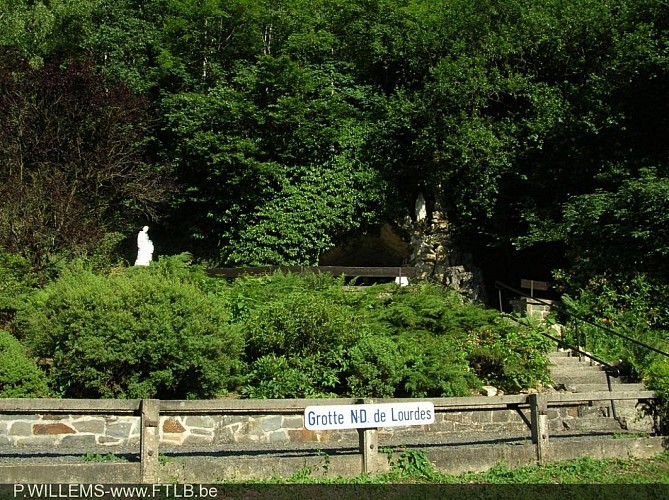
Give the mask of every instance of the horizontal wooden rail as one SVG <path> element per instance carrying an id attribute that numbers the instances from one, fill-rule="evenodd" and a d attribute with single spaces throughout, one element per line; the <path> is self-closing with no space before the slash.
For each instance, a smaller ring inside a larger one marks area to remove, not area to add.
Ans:
<path id="1" fill-rule="evenodd" d="M 210 269 L 206 271 L 211 277 L 234 278 L 246 275 L 262 275 L 271 274 L 277 271 L 296 273 L 301 273 L 309 271 L 316 273 L 328 273 L 334 276 L 359 277 L 375 277 L 382 278 L 405 277 L 414 277 L 418 274 L 416 268 L 412 267 L 393 266 L 387 267 L 366 267 L 344 266 L 260 266 L 256 267 L 224 268 L 218 268 Z"/>
<path id="2" fill-rule="evenodd" d="M 549 406 L 564 404 L 586 402 L 602 401 L 643 400 L 647 400 L 654 399 L 657 394 L 653 391 L 600 391 L 602 392 L 582 393 L 556 393 L 544 395 Z"/>
<path id="3" fill-rule="evenodd" d="M 351 405 L 363 402 L 362 398 L 334 398 L 330 399 L 229 399 L 207 400 L 160 400 L 160 414 L 171 415 L 204 414 L 252 414 L 283 415 L 303 413 L 306 407 L 324 405 Z M 142 400 L 90 399 L 0 399 L 0 414 L 20 413 L 27 414 L 55 413 L 94 414 L 111 414 L 115 415 L 132 414 L 140 415 Z M 431 401 L 437 412 L 472 410 L 489 410 L 513 408 L 520 406 L 530 406 L 528 394 L 489 397 L 485 396 L 411 399 L 403 398 L 364 398 L 365 403 L 406 403 L 422 401 Z M 588 393 L 553 393 L 540 395 L 548 405 L 555 405 L 616 400 L 643 400 L 654 399 L 656 395 L 654 391 L 604 391 Z"/>
<path id="4" fill-rule="evenodd" d="M 139 414 L 142 400 L 136 399 L 128 399 L 128 400 L 116 399 L 17 399 L 8 398 L 4 399 L 0 398 L 0 414 L 20 413 L 25 414 L 56 413 L 99 414 L 124 415 L 131 414 Z"/>
<path id="5" fill-rule="evenodd" d="M 529 289 L 533 291 L 535 290 L 546 291 L 550 289 L 550 283 L 544 281 L 540 281 L 525 279 L 521 279 L 521 288 L 525 289 Z"/>
<path id="6" fill-rule="evenodd" d="M 260 400 L 202 400 L 198 401 L 190 400 L 167 400 L 161 401 L 160 414 L 180 415 L 185 414 L 227 413 L 234 414 L 302 414 L 307 406 L 332 405 L 351 405 L 363 402 L 363 400 L 359 398 L 338 398 L 334 399 L 310 399 L 274 400 L 270 399 Z M 364 403 L 375 403 L 379 404 L 416 402 L 428 400 L 433 403 L 436 412 L 472 410 L 489 410 L 514 408 L 520 405 L 528 406 L 527 395 L 511 395 L 495 397 L 464 397 L 409 399 L 395 398 L 365 398 Z"/>
<path id="7" fill-rule="evenodd" d="M 515 410 L 531 430 L 532 441 L 536 448 L 536 456 L 539 463 L 545 461 L 550 453 L 548 445 L 548 421 L 547 408 L 552 407 L 599 401 L 628 400 L 647 401 L 657 397 L 653 391 L 609 392 L 532 394 L 467 397 L 406 399 L 394 398 L 364 398 L 253 400 L 227 399 L 211 400 L 136 400 L 74 399 L 0 399 L 0 414 L 45 415 L 63 413 L 78 415 L 96 414 L 109 415 L 135 415 L 140 417 L 140 450 L 139 479 L 146 484 L 160 481 L 160 464 L 158 459 L 160 443 L 159 430 L 161 416 L 232 414 L 243 415 L 291 415 L 302 414 L 307 406 L 328 405 L 352 405 L 364 403 L 410 403 L 424 401 L 432 402 L 436 412 L 482 411 L 489 410 Z M 378 434 L 376 428 L 358 429 L 360 454 L 363 473 L 372 473 L 378 470 Z"/>

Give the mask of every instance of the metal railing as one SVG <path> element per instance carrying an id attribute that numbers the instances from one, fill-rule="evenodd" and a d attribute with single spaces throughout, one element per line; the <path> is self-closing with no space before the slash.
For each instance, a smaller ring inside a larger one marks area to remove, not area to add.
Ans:
<path id="1" fill-rule="evenodd" d="M 611 382 L 611 377 L 616 378 L 620 376 L 620 371 L 617 367 L 610 364 L 592 354 L 581 349 L 581 341 L 577 339 L 578 346 L 571 345 L 563 339 L 559 339 L 543 331 L 537 331 L 542 335 L 556 342 L 558 346 L 562 346 L 578 354 L 580 358 L 586 357 L 602 366 L 606 376 L 607 386 L 610 393 L 613 390 Z M 663 351 L 638 340 L 625 335 L 612 329 L 596 323 L 590 320 L 565 309 L 564 308 L 561 312 L 569 317 L 595 327 L 605 332 L 629 341 L 639 346 L 662 355 L 669 357 L 669 353 Z M 555 302 L 550 303 L 546 301 L 525 293 L 496 280 L 495 285 L 499 292 L 500 311 L 502 312 L 502 289 L 507 290 L 519 296 L 531 299 L 533 302 L 551 307 L 555 306 Z M 616 409 L 614 400 L 611 400 L 612 417 L 617 418 Z"/>
<path id="2" fill-rule="evenodd" d="M 636 345 L 669 358 L 669 353 L 663 351 L 655 347 L 628 336 L 616 331 L 611 328 L 601 325 L 579 315 L 565 309 L 564 308 L 561 312 L 572 318 L 599 329 L 600 330 L 628 341 Z M 526 298 L 529 298 L 538 303 L 549 306 L 553 306 L 553 304 L 531 296 L 519 290 L 498 281 L 495 281 L 495 286 L 499 291 L 500 307 L 500 311 L 502 303 L 501 290 L 504 289 Z M 592 358 L 592 354 L 587 356 Z"/>

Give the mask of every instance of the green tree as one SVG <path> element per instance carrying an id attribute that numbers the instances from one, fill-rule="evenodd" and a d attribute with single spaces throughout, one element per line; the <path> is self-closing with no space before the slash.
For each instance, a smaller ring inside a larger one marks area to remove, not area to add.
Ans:
<path id="1" fill-rule="evenodd" d="M 28 258 L 35 269 L 41 269 L 58 258 L 69 255 L 89 255 L 98 251 L 106 237 L 115 232 L 126 232 L 139 225 L 139 219 L 156 216 L 155 207 L 165 199 L 167 178 L 162 167 L 147 162 L 146 141 L 150 128 L 145 101 L 132 95 L 126 87 L 118 85 L 107 86 L 89 64 L 73 62 L 63 69 L 52 63 L 36 70 L 20 66 L 0 66 L 0 171 L 5 182 L 0 186 L 0 244 L 7 250 Z"/>
<path id="2" fill-rule="evenodd" d="M 196 253 L 207 255 L 214 261 L 232 264 L 299 264 L 316 263 L 320 254 L 333 245 L 337 237 L 370 221 L 381 211 L 383 181 L 365 159 L 363 152 L 368 130 L 366 107 L 374 103 L 368 88 L 356 85 L 348 77 L 329 65 L 305 66 L 287 57 L 263 56 L 256 65 L 240 70 L 230 83 L 221 83 L 206 93 L 177 94 L 164 100 L 170 142 L 177 146 L 172 160 L 181 182 L 189 187 L 178 202 L 176 212 L 187 211 L 197 215 L 189 220 L 191 237 L 202 242 L 204 248 Z"/>

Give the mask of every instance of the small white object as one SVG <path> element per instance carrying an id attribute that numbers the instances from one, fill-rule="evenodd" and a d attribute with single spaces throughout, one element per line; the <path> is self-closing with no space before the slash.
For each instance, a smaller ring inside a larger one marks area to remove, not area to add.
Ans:
<path id="1" fill-rule="evenodd" d="M 498 389 L 493 386 L 483 386 L 482 388 L 482 392 L 483 392 L 485 396 L 490 397 L 496 396 L 498 393 Z"/>
<path id="2" fill-rule="evenodd" d="M 137 240 L 138 252 L 136 261 L 134 266 L 149 266 L 152 259 L 154 248 L 152 241 L 149 239 L 148 232 L 149 226 L 144 226 L 142 230 L 137 234 Z"/>
<path id="3" fill-rule="evenodd" d="M 407 277 L 404 277 L 400 276 L 395 278 L 395 283 L 399 285 L 400 286 L 407 286 L 409 285 L 409 281 Z"/>

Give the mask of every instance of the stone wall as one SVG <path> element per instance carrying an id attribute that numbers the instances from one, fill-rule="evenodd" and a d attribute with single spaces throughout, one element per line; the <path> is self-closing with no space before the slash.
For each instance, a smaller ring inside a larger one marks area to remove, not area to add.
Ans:
<path id="1" fill-rule="evenodd" d="M 140 417 L 109 416 L 53 415 L 0 415 L 0 445 L 55 446 L 74 447 L 104 445 L 139 445 L 140 435 Z"/>
<path id="2" fill-rule="evenodd" d="M 540 298 L 541 302 L 535 299 L 527 297 L 520 297 L 522 298 L 510 301 L 513 311 L 519 313 L 527 315 L 528 317 L 543 321 L 545 320 L 551 312 L 552 305 L 555 301 Z"/>
<path id="3" fill-rule="evenodd" d="M 192 445 L 210 445 L 240 443 L 287 443 L 291 442 L 314 443 L 345 443 L 358 444 L 357 430 L 326 431 L 312 431 L 305 429 L 302 415 L 275 415 L 259 416 L 237 415 L 189 415 L 185 416 L 161 416 L 159 424 L 160 444 L 169 446 Z M 139 446 L 140 417 L 122 416 L 118 417 L 93 415 L 84 416 L 66 415 L 0 415 L 0 446 L 59 446 L 63 447 L 126 446 Z M 422 426 L 383 428 L 379 433 L 380 442 L 408 438 L 427 433 L 433 436 L 461 435 L 468 433 L 488 433 L 513 432 L 530 435 L 529 427 L 517 411 L 510 410 L 441 412 L 436 414 L 434 424 Z M 579 406 L 548 409 L 549 425 L 552 432 L 578 427 Z M 529 410 L 524 415 L 529 419 Z"/>

